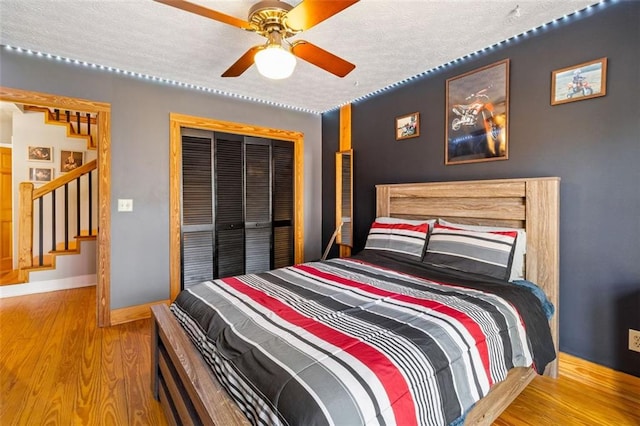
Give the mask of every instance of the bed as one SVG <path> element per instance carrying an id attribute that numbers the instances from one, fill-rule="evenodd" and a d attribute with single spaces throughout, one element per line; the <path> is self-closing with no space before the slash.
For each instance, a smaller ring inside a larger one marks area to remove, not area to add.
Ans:
<path id="1" fill-rule="evenodd" d="M 376 218 L 394 218 L 399 221 L 439 219 L 461 225 L 480 225 L 496 227 L 521 228 L 526 229 L 526 250 L 524 278 L 539 285 L 556 310 L 546 327 L 530 326 L 527 318 L 521 318 L 526 327 L 546 329 L 549 335 L 548 342 L 540 348 L 519 355 L 509 346 L 509 357 L 524 359 L 523 366 L 507 369 L 512 361 L 499 368 L 506 375 L 486 390 L 486 384 L 474 373 L 476 383 L 483 382 L 478 391 L 483 397 L 472 405 L 455 421 L 466 424 L 491 424 L 539 372 L 556 378 L 558 365 L 553 355 L 558 351 L 559 281 L 558 231 L 559 223 L 559 178 L 513 179 L 381 185 L 376 186 Z M 199 352 L 193 342 L 205 348 L 209 343 L 198 334 L 197 319 L 193 313 L 157 305 L 152 308 L 153 389 L 171 424 L 251 425 L 246 416 L 253 417 L 253 423 L 278 421 L 278 412 L 268 414 L 266 419 L 257 420 L 254 412 L 241 402 L 245 415 L 217 378 L 216 374 L 235 397 L 246 394 L 233 373 L 215 363 L 216 350 Z M 345 269 L 350 282 L 372 284 L 375 292 L 382 292 L 382 300 L 368 301 L 369 306 L 379 306 L 391 289 L 387 280 L 390 275 L 403 286 L 414 286 L 400 298 L 403 303 L 421 303 L 422 291 L 433 283 L 425 284 L 423 278 L 454 285 L 457 293 L 460 287 L 472 293 L 485 294 L 477 285 L 497 286 L 507 292 L 508 303 L 499 303 L 500 307 L 518 306 L 516 299 L 531 299 L 519 291 L 494 283 L 495 279 L 479 280 L 471 285 L 466 276 L 451 278 L 439 275 L 442 271 L 428 272 L 430 278 L 421 276 L 423 265 L 407 263 L 402 271 L 391 269 L 397 260 L 384 251 L 364 250 L 364 256 L 298 265 L 289 270 L 272 272 L 267 280 L 257 276 L 237 277 L 227 280 L 228 288 L 217 293 L 242 292 L 241 298 L 265 286 L 265 281 L 287 281 L 285 276 L 311 274 L 304 280 L 340 280 L 338 270 Z M 305 389 L 316 375 L 309 373 L 310 378 L 290 386 L 291 379 L 272 376 L 273 383 L 285 382 L 278 405 L 302 412 L 296 424 L 311 424 L 317 419 L 304 420 L 310 401 Z M 401 416 L 412 410 L 412 404 L 394 403 L 382 414 L 378 413 L 374 421 L 389 424 L 395 422 L 406 423 Z M 443 419 L 428 406 L 415 409 L 415 424 L 439 423 Z M 334 424 L 352 424 L 367 409 L 353 411 L 346 403 L 334 419 Z M 404 372 L 387 375 L 387 379 L 402 376 L 411 392 L 424 392 L 423 383 Z M 214 304 L 204 292 L 191 301 L 181 292 L 182 304 Z M 357 354 L 366 353 L 375 337 L 356 335 L 357 344 L 367 340 L 367 347 L 358 346 Z M 256 360 L 268 373 L 274 369 L 266 357 Z M 526 307 L 515 315 L 526 316 L 539 310 Z M 370 388 L 386 379 L 364 379 Z M 533 360 L 536 365 L 546 365 L 544 372 L 527 366 Z M 333 385 L 326 385 L 338 394 L 342 385 L 338 381 Z M 245 350 L 237 346 L 245 343 L 236 340 L 233 344 L 238 352 Z M 320 311 L 319 315 L 332 318 L 337 314 Z M 311 364 L 304 364 L 302 372 L 312 372 Z M 346 301 L 332 293 L 328 299 Z M 401 347 L 400 339 L 387 346 Z M 346 367 L 334 374 L 343 378 Z M 286 338 L 279 337 L 278 349 Z M 450 232 L 444 225 L 438 232 Z M 217 367 L 217 372 L 213 374 L 210 364 Z M 384 284 L 377 284 L 383 275 L 385 279 Z M 226 311 L 225 316 L 233 317 L 232 311 Z M 380 402 L 371 398 L 370 406 Z M 296 290 L 296 295 L 305 295 L 302 291 Z M 284 398 L 287 392 L 295 397 Z M 526 337 L 535 340 L 546 340 L 542 338 Z M 287 293 L 288 300 L 295 296 Z M 321 412 L 326 406 L 319 404 Z"/>

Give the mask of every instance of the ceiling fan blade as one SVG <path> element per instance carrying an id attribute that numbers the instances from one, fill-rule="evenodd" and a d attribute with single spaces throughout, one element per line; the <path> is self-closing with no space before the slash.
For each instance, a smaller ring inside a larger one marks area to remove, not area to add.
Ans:
<path id="1" fill-rule="evenodd" d="M 254 62 L 254 58 L 256 53 L 264 48 L 264 46 L 260 45 L 251 48 L 246 52 L 232 65 L 222 74 L 222 77 L 238 77 L 248 69 Z"/>
<path id="2" fill-rule="evenodd" d="M 164 4 L 189 12 L 205 17 L 243 29 L 253 31 L 254 29 L 250 23 L 244 20 L 209 9 L 200 5 L 183 0 L 154 0 L 157 2 Z"/>
<path id="3" fill-rule="evenodd" d="M 291 51 L 294 55 L 331 73 L 339 77 L 343 77 L 350 73 L 355 67 L 355 65 L 315 45 L 303 40 L 299 40 L 292 44 Z"/>
<path id="4" fill-rule="evenodd" d="M 307 30 L 312 27 L 336 14 L 345 9 L 360 0 L 304 0 L 286 14 L 285 19 L 286 25 L 293 30 L 302 31 Z"/>

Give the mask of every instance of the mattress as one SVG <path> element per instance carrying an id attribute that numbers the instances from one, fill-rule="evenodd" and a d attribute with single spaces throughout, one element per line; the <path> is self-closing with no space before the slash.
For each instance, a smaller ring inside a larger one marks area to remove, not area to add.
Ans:
<path id="1" fill-rule="evenodd" d="M 181 292 L 171 309 L 219 380 L 253 425 L 448 425 L 461 421 L 467 411 L 514 367 L 531 367 L 540 373 L 556 357 L 549 328 L 541 302 L 528 288 L 494 279 L 435 268 L 402 256 L 365 250 L 362 254 L 350 258 L 306 263 L 262 273 L 225 278 L 201 283 Z"/>

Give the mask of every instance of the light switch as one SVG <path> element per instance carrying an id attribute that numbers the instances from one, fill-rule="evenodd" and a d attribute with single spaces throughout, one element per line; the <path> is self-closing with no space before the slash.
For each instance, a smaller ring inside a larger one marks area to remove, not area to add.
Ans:
<path id="1" fill-rule="evenodd" d="M 132 212 L 133 210 L 133 200 L 131 199 L 118 199 L 118 211 L 121 212 Z"/>

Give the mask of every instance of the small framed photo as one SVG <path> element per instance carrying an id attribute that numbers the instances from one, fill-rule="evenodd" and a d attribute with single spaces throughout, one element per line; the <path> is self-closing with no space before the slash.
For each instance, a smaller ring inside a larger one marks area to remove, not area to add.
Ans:
<path id="1" fill-rule="evenodd" d="M 84 152 L 72 151 L 62 150 L 60 158 L 60 172 L 66 173 L 71 171 L 83 165 L 84 163 Z"/>
<path id="2" fill-rule="evenodd" d="M 31 167 L 33 168 L 29 168 L 29 180 L 36 183 L 44 183 L 52 181 L 54 172 L 53 168 L 35 167 Z"/>
<path id="3" fill-rule="evenodd" d="M 606 83 L 607 57 L 557 70 L 552 72 L 551 105 L 555 105 L 602 96 L 606 95 Z"/>
<path id="4" fill-rule="evenodd" d="M 446 80 L 446 126 L 445 149 L 445 165 L 501 160 L 508 160 L 509 98 L 509 58 Z"/>
<path id="5" fill-rule="evenodd" d="M 53 147 L 33 146 L 28 146 L 28 161 L 32 161 L 51 162 L 53 161 Z"/>
<path id="6" fill-rule="evenodd" d="M 415 112 L 407 115 L 401 116 L 396 118 L 396 140 L 401 140 L 420 136 L 419 112 Z"/>

